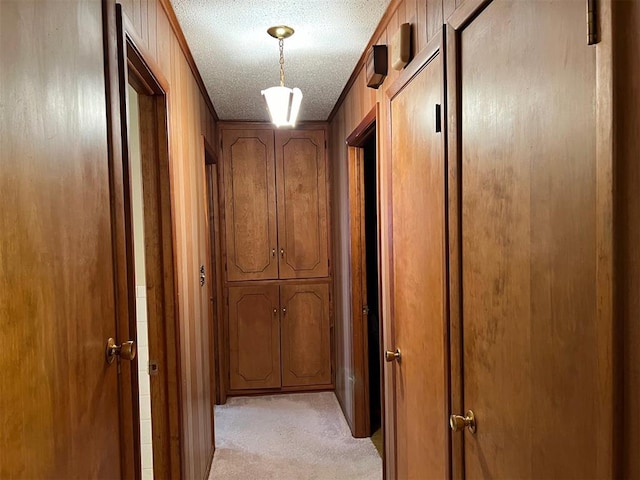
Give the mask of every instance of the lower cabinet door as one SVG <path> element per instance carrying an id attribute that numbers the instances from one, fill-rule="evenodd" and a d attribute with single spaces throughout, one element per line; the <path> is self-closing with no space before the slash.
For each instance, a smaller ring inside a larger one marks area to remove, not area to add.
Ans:
<path id="1" fill-rule="evenodd" d="M 281 386 L 280 363 L 280 317 L 278 291 L 278 286 L 258 286 L 254 287 L 229 287 L 229 350 L 230 390 L 248 389 L 277 388 Z"/>
<path id="2" fill-rule="evenodd" d="M 330 330 L 329 325 L 329 284 L 316 284 L 314 285 L 284 285 L 280 287 L 280 303 L 282 311 L 282 328 L 281 332 L 282 346 L 282 385 L 286 387 L 295 386 L 331 384 Z"/>

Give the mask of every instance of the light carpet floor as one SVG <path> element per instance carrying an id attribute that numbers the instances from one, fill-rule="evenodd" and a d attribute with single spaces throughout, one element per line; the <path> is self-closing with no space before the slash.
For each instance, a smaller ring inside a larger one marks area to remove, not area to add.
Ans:
<path id="1" fill-rule="evenodd" d="M 216 448 L 209 480 L 229 479 L 256 480 L 276 479 L 283 480 L 376 480 L 382 479 L 382 461 L 371 440 L 353 438 L 336 398 L 332 392 L 229 398 L 227 404 L 215 407 Z"/>

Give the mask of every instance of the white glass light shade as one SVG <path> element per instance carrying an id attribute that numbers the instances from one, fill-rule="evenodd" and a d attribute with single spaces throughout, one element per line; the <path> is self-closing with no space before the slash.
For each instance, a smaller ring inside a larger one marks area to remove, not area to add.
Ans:
<path id="1" fill-rule="evenodd" d="M 276 127 L 287 126 L 295 126 L 301 102 L 303 96 L 301 90 L 297 88 L 292 89 L 282 86 L 274 86 L 260 92 L 265 98 L 272 122 Z"/>

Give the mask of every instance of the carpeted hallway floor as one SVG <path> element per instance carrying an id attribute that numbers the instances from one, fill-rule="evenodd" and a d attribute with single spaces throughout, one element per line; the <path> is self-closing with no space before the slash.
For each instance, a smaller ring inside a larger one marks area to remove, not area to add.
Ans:
<path id="1" fill-rule="evenodd" d="M 382 478 L 382 461 L 371 440 L 353 438 L 333 392 L 229 398 L 226 405 L 215 407 L 216 450 L 209 480 L 227 479 L 232 480 L 377 480 Z"/>

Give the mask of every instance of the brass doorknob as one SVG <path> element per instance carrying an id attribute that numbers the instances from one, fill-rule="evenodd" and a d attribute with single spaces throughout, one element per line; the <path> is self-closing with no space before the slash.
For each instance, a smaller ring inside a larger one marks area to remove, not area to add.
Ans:
<path id="1" fill-rule="evenodd" d="M 130 340 L 122 343 L 122 345 L 116 345 L 114 338 L 109 338 L 107 342 L 106 353 L 106 360 L 109 365 L 114 361 L 117 356 L 130 361 L 134 359 L 136 355 L 136 346 L 135 342 Z"/>
<path id="2" fill-rule="evenodd" d="M 450 424 L 451 430 L 455 432 L 463 430 L 466 428 L 472 433 L 476 433 L 476 424 L 474 412 L 472 410 L 468 410 L 465 417 L 458 415 L 450 415 Z"/>
<path id="3" fill-rule="evenodd" d="M 396 360 L 399 361 L 401 360 L 401 352 L 399 348 L 395 350 L 395 352 L 390 351 L 386 351 L 385 354 L 385 360 L 388 362 L 392 362 Z"/>

